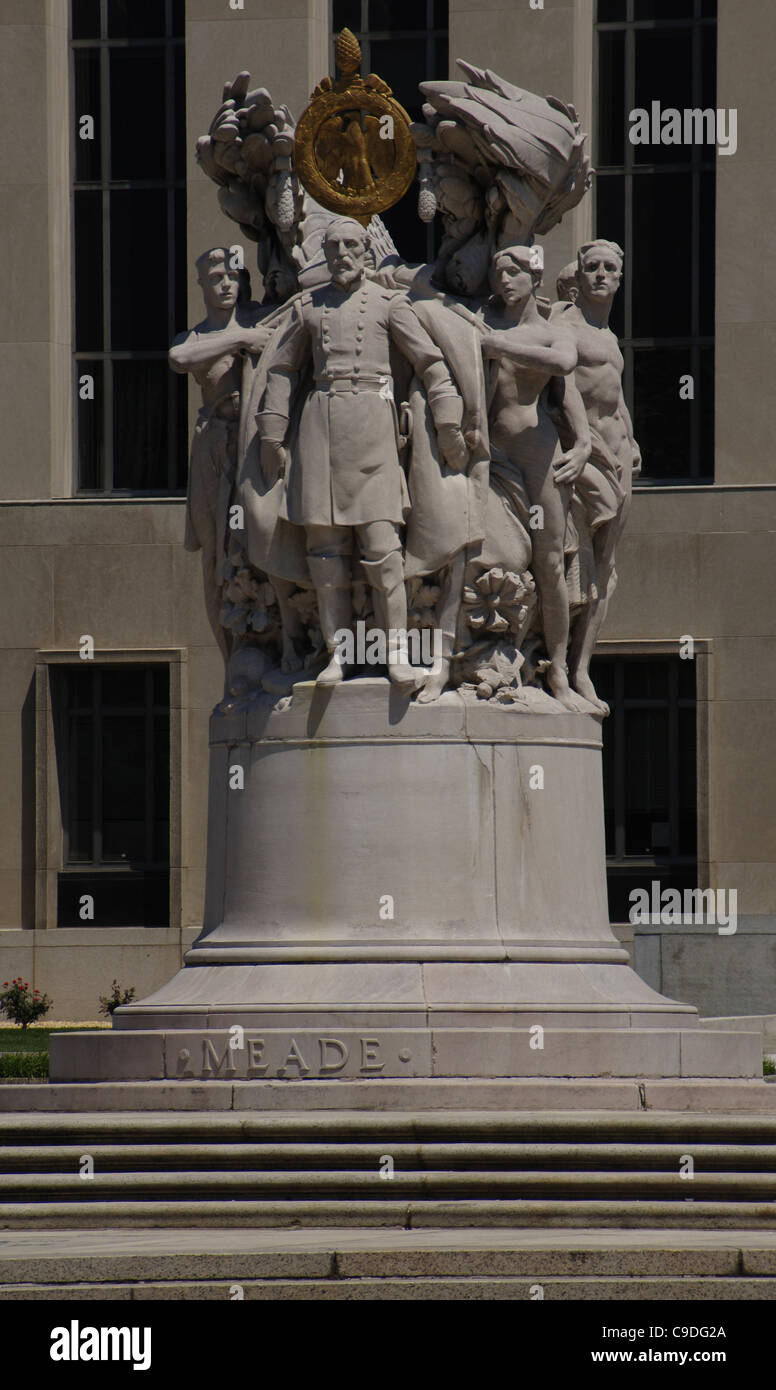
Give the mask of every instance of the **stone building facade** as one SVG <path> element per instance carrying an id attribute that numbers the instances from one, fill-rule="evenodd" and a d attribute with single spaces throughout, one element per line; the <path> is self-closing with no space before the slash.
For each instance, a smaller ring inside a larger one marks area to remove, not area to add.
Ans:
<path id="1" fill-rule="evenodd" d="M 711 1014 L 776 1012 L 776 640 L 770 582 L 776 509 L 768 404 L 776 353 L 776 293 L 768 241 L 776 197 L 767 97 L 776 20 L 769 0 L 453 0 L 334 0 L 185 0 L 0 0 L 4 293 L 0 327 L 0 556 L 4 596 L 0 626 L 0 980 L 19 974 L 54 997 L 54 1018 L 91 1018 L 114 976 L 143 995 L 172 974 L 201 924 L 205 863 L 208 715 L 221 692 L 221 665 L 202 602 L 198 557 L 183 550 L 186 437 L 196 406 L 166 374 L 165 343 L 202 314 L 193 261 L 203 249 L 234 238 L 193 152 L 220 99 L 222 83 L 245 67 L 297 116 L 330 63 L 332 26 L 347 23 L 360 34 L 370 63 L 409 105 L 417 72 L 439 77 L 458 55 L 533 91 L 573 101 L 590 136 L 596 183 L 591 193 L 545 240 L 545 292 L 592 234 L 618 239 L 627 253 L 618 330 L 625 344 L 626 386 L 646 464 L 618 556 L 619 583 L 597 662 L 613 712 L 606 730 L 606 793 L 611 915 L 648 983 Z M 627 926 L 628 892 L 651 883 L 736 892 L 737 931 L 723 935 L 714 924 Z M 629 110 L 667 108 L 735 111 L 737 145 L 641 149 L 627 139 Z M 391 224 L 398 243 L 413 214 L 403 208 Z M 94 918 L 80 917 L 83 897 L 93 899 Z"/>

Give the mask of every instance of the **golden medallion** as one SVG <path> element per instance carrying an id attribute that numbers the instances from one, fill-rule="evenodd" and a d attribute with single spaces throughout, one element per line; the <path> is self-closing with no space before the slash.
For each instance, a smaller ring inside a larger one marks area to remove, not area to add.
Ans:
<path id="1" fill-rule="evenodd" d="M 318 203 L 329 210 L 356 218 L 366 225 L 373 216 L 394 205 L 410 187 L 416 168 L 416 155 L 407 112 L 392 96 L 390 87 L 373 73 L 363 80 L 358 73 L 362 55 L 357 39 L 347 28 L 336 37 L 335 56 L 339 77 L 334 83 L 328 76 L 318 84 L 296 127 L 294 154 L 295 171 L 304 187 Z"/>

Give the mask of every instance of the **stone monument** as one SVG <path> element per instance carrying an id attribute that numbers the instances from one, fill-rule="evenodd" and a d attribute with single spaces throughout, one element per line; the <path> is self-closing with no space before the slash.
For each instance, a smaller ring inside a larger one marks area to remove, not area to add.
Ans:
<path id="1" fill-rule="evenodd" d="M 338 79 L 321 81 L 298 124 L 243 72 L 230 85 L 197 154 L 225 212 L 256 245 L 264 299 L 255 305 L 227 247 L 208 251 L 197 261 L 208 317 L 171 348 L 172 369 L 192 372 L 204 395 L 192 448 L 186 544 L 203 549 L 206 608 L 225 662 L 225 692 L 211 719 L 205 924 L 181 971 L 155 995 L 117 1010 L 112 1035 L 68 1035 L 52 1040 L 52 1079 L 339 1079 L 532 1077 L 721 1077 L 760 1073 L 759 1037 L 699 1030 L 695 1008 L 659 996 L 633 972 L 607 921 L 600 726 L 608 711 L 591 684 L 588 664 L 616 581 L 615 552 L 640 459 L 621 389 L 622 360 L 607 318 L 624 269 L 622 251 L 602 239 L 582 246 L 555 306 L 540 298 L 543 236 L 584 196 L 591 177 L 575 110 L 461 62 L 463 81 L 422 83 L 424 122 L 413 125 L 379 77 L 358 77 L 359 47 L 347 30 L 337 40 Z M 417 167 L 420 218 L 442 217 L 443 235 L 434 265 L 407 266 L 378 216 L 406 190 Z"/>

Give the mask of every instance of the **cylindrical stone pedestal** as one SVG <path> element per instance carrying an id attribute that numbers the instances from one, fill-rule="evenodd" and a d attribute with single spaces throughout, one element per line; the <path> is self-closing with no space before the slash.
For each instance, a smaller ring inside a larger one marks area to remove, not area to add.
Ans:
<path id="1" fill-rule="evenodd" d="M 134 1076 L 150 1065 L 168 1077 L 568 1076 L 687 1075 L 689 1040 L 698 1045 L 695 1009 L 664 999 L 637 977 L 607 924 L 600 723 L 591 715 L 482 702 L 451 693 L 433 705 L 408 704 L 382 679 L 351 681 L 327 692 L 301 682 L 283 709 L 268 699 L 244 714 L 212 718 L 206 919 L 183 969 L 158 993 L 115 1014 L 113 1043 Z"/>
<path id="2" fill-rule="evenodd" d="M 195 1078 L 573 1077 L 755 1075 L 759 1064 L 755 1038 L 731 1050 L 730 1035 L 699 1033 L 695 1008 L 660 997 L 634 973 L 607 923 L 600 721 L 541 701 L 538 708 L 482 702 L 451 693 L 432 705 L 408 704 L 384 680 L 368 678 L 324 691 L 304 682 L 277 708 L 269 698 L 242 714 L 212 718 L 206 922 L 181 971 L 157 993 L 114 1014 L 114 1034 L 96 1044 L 104 1059 L 60 1038 L 56 1050 L 57 1079 L 76 1078 L 86 1064 L 96 1076 Z"/>

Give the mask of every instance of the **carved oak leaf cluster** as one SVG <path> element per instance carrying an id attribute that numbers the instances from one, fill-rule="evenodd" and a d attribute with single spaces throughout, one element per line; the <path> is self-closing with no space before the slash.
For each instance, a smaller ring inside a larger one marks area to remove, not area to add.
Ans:
<path id="1" fill-rule="evenodd" d="M 220 615 L 221 625 L 235 635 L 266 634 L 277 627 L 279 617 L 274 591 L 270 583 L 261 579 L 244 556 L 235 560 L 225 559 L 223 567 L 224 584 L 223 591 L 223 602 Z"/>
<path id="2" fill-rule="evenodd" d="M 422 82 L 424 121 L 412 125 L 420 166 L 419 216 L 429 222 L 439 210 L 446 228 L 437 263 L 437 278 L 455 292 L 471 295 L 486 291 L 488 256 L 495 246 L 509 242 L 529 243 L 535 234 L 545 234 L 582 198 L 590 182 L 590 166 L 584 150 L 585 138 L 574 108 L 553 97 L 541 98 L 509 83 L 490 70 L 481 70 L 458 60 L 468 81 Z"/>
<path id="3" fill-rule="evenodd" d="M 523 658 L 519 650 L 513 644 L 501 642 L 493 643 L 479 643 L 465 654 L 462 673 L 464 677 L 463 687 L 473 688 L 478 698 L 485 700 L 494 698 L 501 702 L 511 702 L 520 697 L 522 688 L 521 673 Z"/>
<path id="4" fill-rule="evenodd" d="M 407 625 L 410 630 L 434 629 L 436 623 L 436 606 L 440 593 L 440 586 L 424 583 L 418 579 L 408 582 L 408 606 Z"/>
<path id="5" fill-rule="evenodd" d="M 205 174 L 219 185 L 219 202 L 224 212 L 238 223 L 247 237 L 259 243 L 267 242 L 263 264 L 260 248 L 258 265 L 265 274 L 271 257 L 272 227 L 283 246 L 293 245 L 302 205 L 302 192 L 293 170 L 294 125 L 287 106 L 276 107 L 269 92 L 264 88 L 249 89 L 250 73 L 243 72 L 224 87 L 222 103 L 211 122 L 208 134 L 197 141 L 197 159 Z"/>

